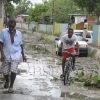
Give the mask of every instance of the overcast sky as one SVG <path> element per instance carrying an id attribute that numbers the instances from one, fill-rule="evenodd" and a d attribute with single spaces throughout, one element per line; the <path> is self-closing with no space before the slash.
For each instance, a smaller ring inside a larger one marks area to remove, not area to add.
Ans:
<path id="1" fill-rule="evenodd" d="M 42 0 L 30 0 L 33 4 L 36 3 L 42 3 Z"/>
<path id="2" fill-rule="evenodd" d="M 33 3 L 31 4 L 39 3 L 43 3 L 42 0 L 29 0 Z M 16 8 L 16 4 L 12 2 L 14 5 Z"/>

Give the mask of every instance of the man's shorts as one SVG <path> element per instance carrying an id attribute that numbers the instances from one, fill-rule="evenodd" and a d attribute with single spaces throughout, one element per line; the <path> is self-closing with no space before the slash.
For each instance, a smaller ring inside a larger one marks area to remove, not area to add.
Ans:
<path id="1" fill-rule="evenodd" d="M 8 75 L 10 71 L 11 72 L 16 73 L 17 75 L 17 71 L 18 65 L 20 60 L 5 60 L 2 64 L 2 71 L 4 75 Z"/>
<path id="2" fill-rule="evenodd" d="M 75 48 L 70 48 L 68 49 L 64 49 L 64 51 L 67 51 L 73 54 L 75 53 Z M 69 57 L 69 54 L 66 52 L 62 52 L 62 58 L 66 59 L 67 58 Z"/>

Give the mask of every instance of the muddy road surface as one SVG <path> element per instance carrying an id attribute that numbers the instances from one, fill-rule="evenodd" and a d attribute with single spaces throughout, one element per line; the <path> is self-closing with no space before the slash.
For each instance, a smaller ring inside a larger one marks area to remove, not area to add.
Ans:
<path id="1" fill-rule="evenodd" d="M 41 97 L 42 99 L 43 100 L 85 100 L 100 100 L 100 95 L 99 97 L 100 91 L 100 89 L 96 87 L 88 86 L 84 86 L 84 81 L 78 81 L 74 79 L 69 80 L 68 85 L 67 83 L 64 87 L 63 83 L 63 79 L 60 79 L 61 70 L 61 62 L 62 58 L 61 57 L 56 55 L 55 52 L 55 43 L 46 38 L 46 37 L 44 38 L 43 34 L 40 36 L 37 35 L 33 33 L 28 33 L 24 31 L 23 32 L 23 37 L 24 51 L 27 58 L 27 62 L 21 62 L 19 65 L 18 69 L 18 73 L 14 86 L 14 95 L 17 94 L 26 95 L 35 97 L 39 97 L 38 98 L 34 100 L 40 100 Z M 80 76 L 80 80 L 82 77 L 79 73 L 85 72 L 83 73 L 85 74 L 91 74 L 91 72 L 94 76 L 97 73 L 99 73 L 100 60 L 95 60 L 92 56 L 90 57 L 77 57 L 76 60 L 76 70 L 71 72 L 71 73 L 70 77 L 75 78 L 76 78 L 76 74 L 78 74 L 78 80 Z M 7 90 L 4 90 L 3 87 L 3 81 L 2 76 L 1 74 L 0 89 L 0 93 L 6 93 Z M 48 99 L 47 99 L 44 97 L 48 97 Z"/>

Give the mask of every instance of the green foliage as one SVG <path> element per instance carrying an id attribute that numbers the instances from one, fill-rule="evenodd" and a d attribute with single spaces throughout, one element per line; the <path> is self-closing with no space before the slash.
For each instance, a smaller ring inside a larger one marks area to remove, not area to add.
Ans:
<path id="1" fill-rule="evenodd" d="M 37 32 L 45 34 L 51 34 L 40 30 Z"/>
<path id="2" fill-rule="evenodd" d="M 75 13 L 77 13 L 77 9 L 76 11 L 77 6 L 75 6 L 75 3 L 73 1 L 69 0 L 54 0 L 54 7 L 53 16 L 53 20 L 56 22 L 62 23 L 66 23 L 67 22 L 68 23 L 70 18 L 68 14 Z M 52 1 L 51 4 L 52 6 Z"/>
<path id="3" fill-rule="evenodd" d="M 57 81 L 59 79 L 55 77 L 52 77 L 54 78 L 49 81 Z"/>
<path id="4" fill-rule="evenodd" d="M 33 21 L 41 23 L 43 22 L 43 17 L 45 16 L 42 16 L 42 13 L 45 13 L 48 9 L 48 8 L 47 4 L 35 4 L 35 8 L 30 8 L 28 11 L 29 16 L 30 15 L 28 19 L 29 21 Z"/>
<path id="5" fill-rule="evenodd" d="M 40 37 L 36 40 L 43 42 L 45 44 L 51 44 L 52 46 L 53 43 L 50 39 L 42 37 Z"/>
<path id="6" fill-rule="evenodd" d="M 74 77 L 70 77 L 67 83 L 67 85 L 70 85 L 74 83 L 75 82 L 75 78 Z"/>
<path id="7" fill-rule="evenodd" d="M 27 10 L 28 10 L 31 5 L 32 7 L 32 5 L 31 1 L 27 0 L 7 0 L 6 5 L 7 3 L 7 8 L 5 8 L 5 12 L 7 12 L 7 15 L 10 15 L 10 18 L 14 18 L 16 15 L 21 14 L 27 14 Z M 14 5 L 10 2 L 12 1 L 17 4 L 16 8 L 14 8 Z"/>
<path id="8" fill-rule="evenodd" d="M 75 80 L 76 81 L 85 83 L 84 84 L 84 86 L 90 86 L 98 88 L 100 88 L 100 76 L 97 74 L 93 75 L 92 73 L 85 75 L 83 71 L 82 70 L 79 74 L 77 71 L 76 76 L 75 78 L 74 76 Z"/>
<path id="9" fill-rule="evenodd" d="M 15 16 L 19 14 L 27 14 L 27 10 L 32 6 L 32 4 L 30 0 L 20 0 L 17 5 L 15 9 L 14 14 Z"/>
<path id="10" fill-rule="evenodd" d="M 76 79 L 75 80 L 80 82 L 84 82 L 85 78 L 84 76 L 84 72 L 82 70 L 79 74 L 79 72 L 76 73 Z"/>
<path id="11" fill-rule="evenodd" d="M 7 0 L 8 3 L 12 1 L 17 4 L 20 0 Z"/>
<path id="12" fill-rule="evenodd" d="M 86 79 L 84 85 L 87 86 L 92 86 L 98 88 L 100 88 L 100 76 L 97 74 L 94 75 L 94 77 L 92 74 L 88 75 L 87 81 Z"/>
<path id="13" fill-rule="evenodd" d="M 52 44 L 53 43 L 50 39 L 46 38 L 43 40 L 44 44 Z"/>
<path id="14" fill-rule="evenodd" d="M 100 15 L 100 1 L 98 0 L 73 0 L 80 8 L 85 9 L 86 9 L 89 14 L 96 14 L 98 18 Z"/>
<path id="15" fill-rule="evenodd" d="M 83 70 L 83 68 L 78 68 L 78 70 Z"/>
<path id="16" fill-rule="evenodd" d="M 10 2 L 9 2 L 6 9 L 5 8 L 5 12 L 7 12 L 7 15 L 10 15 L 10 17 L 13 17 L 14 7 Z"/>
<path id="17" fill-rule="evenodd" d="M 89 53 L 88 57 L 94 57 L 95 52 L 96 53 L 95 49 L 93 52 Z"/>
<path id="18" fill-rule="evenodd" d="M 35 6 L 34 8 L 30 8 L 28 11 L 29 16 L 30 15 L 28 19 L 30 21 L 35 21 L 41 23 L 47 23 L 44 19 L 45 16 L 49 16 L 49 20 L 50 19 L 48 22 L 48 24 L 51 24 L 53 19 L 53 22 L 66 23 L 67 21 L 67 24 L 70 18 L 68 14 L 72 13 L 76 13 L 80 12 L 77 10 L 76 11 L 77 7 L 73 1 L 69 0 L 47 0 L 49 1 L 44 1 L 44 4 L 37 4 L 33 5 Z"/>

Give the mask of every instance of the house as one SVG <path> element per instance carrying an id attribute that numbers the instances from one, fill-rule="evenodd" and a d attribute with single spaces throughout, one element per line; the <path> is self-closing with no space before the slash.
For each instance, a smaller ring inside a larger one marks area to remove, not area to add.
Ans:
<path id="1" fill-rule="evenodd" d="M 26 22 L 26 18 L 27 19 L 29 15 L 19 14 L 21 15 L 18 15 L 15 19 L 17 23 L 22 23 Z"/>
<path id="2" fill-rule="evenodd" d="M 70 17 L 70 19 L 72 15 L 75 17 L 75 24 L 77 24 L 85 21 L 83 20 L 86 19 L 87 19 L 88 23 L 88 25 L 91 25 L 92 26 L 96 19 L 96 16 L 88 16 L 83 14 L 68 14 Z"/>
<path id="3" fill-rule="evenodd" d="M 82 29 L 84 26 L 84 19 L 87 19 L 88 25 L 88 29 L 91 30 L 92 30 L 92 27 L 96 19 L 96 16 L 89 16 L 82 14 L 67 14 L 70 16 L 70 20 L 73 15 L 75 18 L 75 24 L 72 25 L 73 29 Z"/>
<path id="4" fill-rule="evenodd" d="M 81 22 L 84 22 L 84 19 L 86 19 L 86 15 L 82 14 L 67 14 L 70 16 L 70 19 L 72 15 L 75 17 L 75 24 L 77 24 Z"/>

